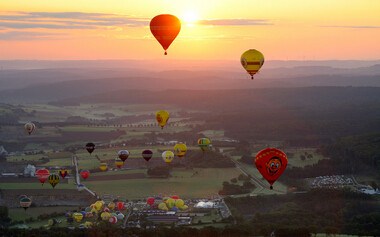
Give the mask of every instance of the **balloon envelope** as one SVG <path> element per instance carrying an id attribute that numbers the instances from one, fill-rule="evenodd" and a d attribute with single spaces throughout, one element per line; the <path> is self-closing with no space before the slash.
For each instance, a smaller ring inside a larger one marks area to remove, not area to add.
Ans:
<path id="1" fill-rule="evenodd" d="M 256 167 L 262 175 L 268 182 L 270 184 L 270 188 L 273 189 L 273 183 L 279 178 L 286 168 L 288 161 L 286 154 L 282 151 L 278 149 L 274 148 L 267 148 L 258 152 L 255 157 L 255 163 Z"/>
<path id="2" fill-rule="evenodd" d="M 118 157 L 124 162 L 129 156 L 130 154 L 128 150 L 120 150 L 118 153 Z"/>
<path id="3" fill-rule="evenodd" d="M 142 153 L 142 158 L 143 156 L 144 160 L 148 161 L 152 158 L 153 154 L 154 153 L 150 150 L 144 150 Z"/>
<path id="4" fill-rule="evenodd" d="M 75 212 L 75 214 L 74 212 L 72 216 L 73 218 L 76 222 L 80 222 L 83 218 L 83 214 L 78 212 Z"/>
<path id="5" fill-rule="evenodd" d="M 32 202 L 30 198 L 26 197 L 24 197 L 20 199 L 20 206 L 24 208 L 25 210 L 29 208 L 30 207 Z"/>
<path id="6" fill-rule="evenodd" d="M 80 174 L 83 179 L 87 179 L 89 177 L 90 173 L 90 171 L 86 170 L 82 170 L 80 173 Z"/>
<path id="7" fill-rule="evenodd" d="M 50 174 L 49 170 L 48 170 L 44 168 L 40 169 L 38 169 L 35 173 L 35 175 L 39 180 L 42 184 L 44 184 L 46 180 L 47 180 Z"/>
<path id="8" fill-rule="evenodd" d="M 162 14 L 156 16 L 151 20 L 150 24 L 150 28 L 151 32 L 154 36 L 156 39 L 161 45 L 165 51 L 165 56 L 167 53 L 166 51 L 179 33 L 181 29 L 181 22 L 176 16 L 168 14 Z"/>
<path id="9" fill-rule="evenodd" d="M 29 122 L 25 124 L 24 127 L 25 130 L 29 135 L 34 132 L 35 128 L 36 127 L 34 123 Z"/>
<path id="10" fill-rule="evenodd" d="M 171 151 L 165 151 L 162 153 L 162 157 L 164 161 L 164 162 L 169 163 L 171 163 L 174 158 L 174 153 Z"/>
<path id="11" fill-rule="evenodd" d="M 62 178 L 65 178 L 68 174 L 68 170 L 66 169 L 60 169 L 59 174 Z"/>
<path id="12" fill-rule="evenodd" d="M 151 206 L 155 203 L 155 199 L 153 197 L 149 197 L 147 200 L 147 204 Z"/>
<path id="13" fill-rule="evenodd" d="M 87 143 L 85 147 L 86 150 L 91 154 L 95 149 L 95 144 L 90 142 L 91 143 Z"/>
<path id="14" fill-rule="evenodd" d="M 54 189 L 55 187 L 58 183 L 59 183 L 60 179 L 58 175 L 56 174 L 51 174 L 48 178 L 49 182 Z"/>
<path id="15" fill-rule="evenodd" d="M 123 167 L 124 163 L 123 161 L 118 158 L 116 159 L 115 160 L 115 166 L 119 169 Z"/>
<path id="16" fill-rule="evenodd" d="M 208 138 L 202 138 L 198 139 L 198 146 L 202 149 L 200 150 L 204 151 L 208 150 L 211 146 L 211 140 Z"/>
<path id="17" fill-rule="evenodd" d="M 156 119 L 160 127 L 163 129 L 163 128 L 167 123 L 169 119 L 169 115 L 170 116 L 168 111 L 164 110 L 159 110 L 161 111 L 156 112 Z"/>
<path id="18" fill-rule="evenodd" d="M 107 163 L 100 163 L 99 168 L 101 171 L 105 171 L 109 168 L 108 167 Z"/>
<path id="19" fill-rule="evenodd" d="M 184 157 L 187 151 L 187 147 L 186 144 L 182 143 L 177 143 L 174 147 L 174 152 L 176 156 L 182 158 L 180 157 Z"/>
<path id="20" fill-rule="evenodd" d="M 251 79 L 253 79 L 253 75 L 257 73 L 263 65 L 264 63 L 264 57 L 262 53 L 254 49 L 252 49 L 245 51 L 241 56 L 241 60 L 240 60 L 243 67 L 251 76 Z"/>

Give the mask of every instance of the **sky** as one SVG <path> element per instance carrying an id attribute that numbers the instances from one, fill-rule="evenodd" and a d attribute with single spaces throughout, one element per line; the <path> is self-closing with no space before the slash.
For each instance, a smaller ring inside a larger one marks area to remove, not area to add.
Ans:
<path id="1" fill-rule="evenodd" d="M 0 0 L 0 59 L 5 60 L 23 59 L 38 60 L 61 60 L 84 59 L 88 60 L 109 59 L 167 59 L 225 60 L 238 59 L 245 50 L 253 48 L 262 52 L 267 60 L 380 60 L 380 0 L 320 0 L 316 1 L 294 0 L 145 0 L 14 0 Z M 182 26 L 181 31 L 168 50 L 168 55 L 164 57 L 162 48 L 152 35 L 149 28 L 150 19 L 159 14 L 174 14 L 181 20 Z"/>

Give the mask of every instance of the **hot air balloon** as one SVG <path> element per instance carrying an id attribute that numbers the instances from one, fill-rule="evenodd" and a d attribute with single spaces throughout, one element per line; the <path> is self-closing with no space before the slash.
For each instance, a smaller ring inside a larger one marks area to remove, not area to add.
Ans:
<path id="1" fill-rule="evenodd" d="M 167 163 L 171 163 L 174 158 L 174 153 L 171 151 L 164 151 L 162 154 L 162 156 L 163 160 Z"/>
<path id="2" fill-rule="evenodd" d="M 125 216 L 123 215 L 125 214 L 119 213 L 117 215 L 117 219 L 119 220 L 123 220 Z"/>
<path id="3" fill-rule="evenodd" d="M 178 199 L 176 200 L 175 201 L 175 206 L 178 208 L 182 208 L 184 205 L 185 204 L 183 200 L 182 199 Z"/>
<path id="4" fill-rule="evenodd" d="M 176 200 L 175 200 L 171 198 L 169 198 L 166 202 L 166 204 L 169 209 L 173 208 L 175 205 Z"/>
<path id="5" fill-rule="evenodd" d="M 73 213 L 72 217 L 75 221 L 79 223 L 80 222 L 81 222 L 83 218 L 83 214 L 79 212 L 74 212 L 76 213 Z"/>
<path id="6" fill-rule="evenodd" d="M 125 206 L 124 202 L 118 202 L 117 201 L 116 206 L 119 211 L 125 210 Z"/>
<path id="7" fill-rule="evenodd" d="M 30 198 L 26 197 L 24 197 L 20 199 L 20 205 L 23 209 L 24 208 L 25 211 L 30 207 L 32 202 Z"/>
<path id="8" fill-rule="evenodd" d="M 169 119 L 169 112 L 165 110 L 161 110 L 157 112 L 156 113 L 156 119 L 158 123 L 161 128 L 162 130 L 163 128 L 167 123 Z"/>
<path id="9" fill-rule="evenodd" d="M 177 143 L 174 147 L 174 152 L 176 156 L 182 158 L 180 157 L 184 157 L 187 151 L 187 147 L 186 144 L 182 143 Z"/>
<path id="10" fill-rule="evenodd" d="M 161 203 L 158 205 L 158 209 L 161 210 L 166 210 L 167 212 L 168 208 L 167 205 L 165 203 Z"/>
<path id="11" fill-rule="evenodd" d="M 109 220 L 109 219 L 112 215 L 108 212 L 102 212 L 101 215 L 100 214 L 102 220 L 105 221 Z"/>
<path id="12" fill-rule="evenodd" d="M 30 135 L 33 133 L 36 127 L 34 123 L 29 122 L 25 124 L 24 127 L 25 131 Z"/>
<path id="13" fill-rule="evenodd" d="M 155 203 L 155 198 L 151 197 L 150 196 L 147 200 L 147 204 L 151 206 Z"/>
<path id="14" fill-rule="evenodd" d="M 101 200 L 99 200 L 94 203 L 94 207 L 96 211 L 100 211 L 102 208 L 104 204 L 103 203 Z"/>
<path id="15" fill-rule="evenodd" d="M 68 175 L 68 170 L 66 169 L 60 169 L 59 174 L 63 179 Z"/>
<path id="16" fill-rule="evenodd" d="M 91 154 L 95 149 L 95 144 L 90 142 L 91 143 L 87 143 L 85 147 L 86 150 Z"/>
<path id="17" fill-rule="evenodd" d="M 111 202 L 108 204 L 108 208 L 111 210 L 114 210 L 116 206 L 117 205 L 113 202 Z"/>
<path id="18" fill-rule="evenodd" d="M 102 171 L 106 171 L 108 168 L 108 167 L 107 163 L 100 163 L 99 169 Z"/>
<path id="19" fill-rule="evenodd" d="M 80 173 L 81 176 L 84 180 L 88 178 L 90 174 L 90 171 L 86 170 L 82 170 Z"/>
<path id="20" fill-rule="evenodd" d="M 253 79 L 254 74 L 256 74 L 264 64 L 264 57 L 262 53 L 254 49 L 252 49 L 245 51 L 241 56 L 241 63 L 245 70 L 251 75 L 251 79 Z"/>
<path id="21" fill-rule="evenodd" d="M 200 150 L 204 151 L 208 150 L 211 146 L 211 140 L 208 138 L 202 138 L 198 139 L 198 146 L 202 149 Z"/>
<path id="22" fill-rule="evenodd" d="M 262 150 L 257 153 L 255 159 L 255 163 L 256 167 L 265 179 L 269 182 L 270 186 L 270 189 L 273 189 L 273 183 L 279 178 L 286 168 L 288 161 L 286 154 L 282 151 L 278 149 L 274 148 L 267 148 Z"/>
<path id="23" fill-rule="evenodd" d="M 118 153 L 118 157 L 124 162 L 128 158 L 130 154 L 128 150 L 120 150 Z"/>
<path id="24" fill-rule="evenodd" d="M 116 216 L 113 216 L 109 218 L 109 222 L 112 224 L 116 224 L 118 220 Z"/>
<path id="25" fill-rule="evenodd" d="M 60 179 L 58 175 L 56 174 L 50 174 L 48 178 L 49 182 L 54 189 L 55 187 L 59 182 Z"/>
<path id="26" fill-rule="evenodd" d="M 43 185 L 48 178 L 50 174 L 49 170 L 48 170 L 44 168 L 40 169 L 38 169 L 35 173 L 35 175 L 39 180 L 42 184 Z"/>
<path id="27" fill-rule="evenodd" d="M 120 169 L 121 168 L 123 167 L 124 163 L 123 161 L 118 158 L 116 158 L 115 161 L 115 166 Z"/>
<path id="28" fill-rule="evenodd" d="M 161 45 L 165 51 L 164 55 L 167 55 L 167 50 L 179 33 L 181 28 L 181 22 L 176 16 L 167 14 L 156 15 L 151 21 L 150 24 L 150 29 L 152 33 L 156 39 Z"/>
<path id="29" fill-rule="evenodd" d="M 170 197 L 175 200 L 179 199 L 179 196 L 178 195 L 174 195 Z"/>
<path id="30" fill-rule="evenodd" d="M 148 161 L 152 158 L 153 154 L 154 153 L 150 150 L 144 150 L 142 153 L 142 158 L 143 156 L 144 160 Z"/>

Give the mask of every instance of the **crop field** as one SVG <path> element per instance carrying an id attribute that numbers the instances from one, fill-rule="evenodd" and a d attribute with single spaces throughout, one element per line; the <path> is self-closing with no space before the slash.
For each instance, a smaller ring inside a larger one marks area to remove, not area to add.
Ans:
<path id="1" fill-rule="evenodd" d="M 228 181 L 233 178 L 237 177 L 240 173 L 237 169 L 232 168 L 218 169 L 209 168 L 205 169 L 196 169 L 192 170 L 178 169 L 174 169 L 170 178 L 162 178 L 128 179 L 105 181 L 96 181 L 92 182 L 89 178 L 84 184 L 89 188 L 99 194 L 112 194 L 131 199 L 137 199 L 153 195 L 161 194 L 164 195 L 177 194 L 184 198 L 206 197 L 217 194 L 222 187 L 223 181 Z"/>

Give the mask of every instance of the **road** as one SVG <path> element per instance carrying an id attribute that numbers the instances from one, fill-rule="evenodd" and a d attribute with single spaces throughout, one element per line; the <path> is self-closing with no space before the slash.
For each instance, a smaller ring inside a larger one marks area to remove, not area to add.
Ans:
<path id="1" fill-rule="evenodd" d="M 259 178 L 253 174 L 251 174 L 243 168 L 243 165 L 239 162 L 234 159 L 233 158 L 229 153 L 225 153 L 231 160 L 235 165 L 237 169 L 238 169 L 244 174 L 247 176 L 251 176 L 251 182 L 255 184 L 257 188 L 253 191 L 256 193 L 261 193 L 265 190 L 269 190 L 272 191 L 274 193 L 281 194 L 285 194 L 286 192 L 275 189 L 271 190 L 269 188 L 269 184 L 263 181 Z"/>

